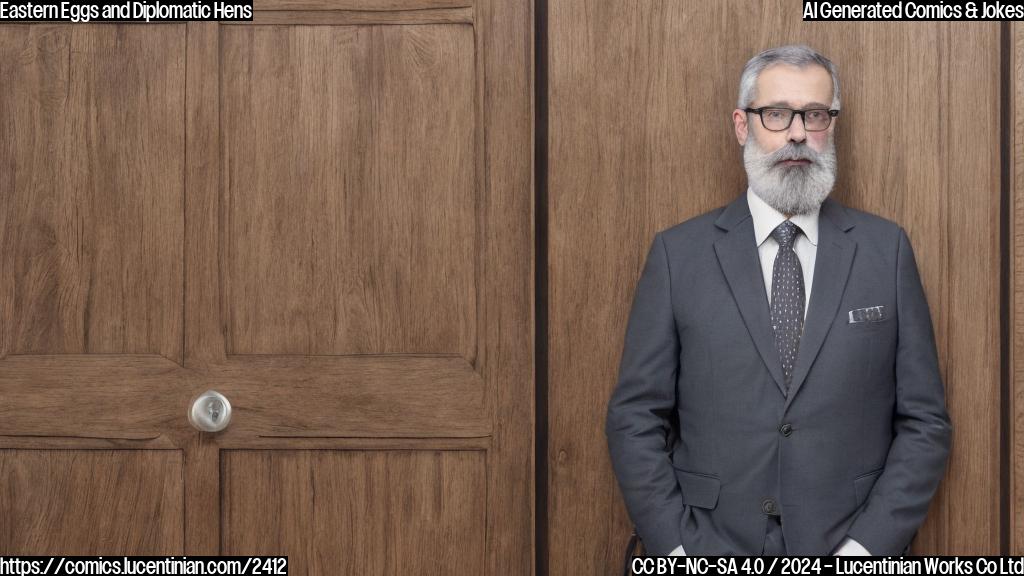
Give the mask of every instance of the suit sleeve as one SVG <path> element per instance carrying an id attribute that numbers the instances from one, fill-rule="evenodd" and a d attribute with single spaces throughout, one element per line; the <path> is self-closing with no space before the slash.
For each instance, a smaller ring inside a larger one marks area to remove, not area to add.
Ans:
<path id="1" fill-rule="evenodd" d="M 946 409 L 943 383 L 940 375 L 931 318 L 911 245 L 905 232 L 900 227 L 897 263 L 897 312 L 898 332 L 895 364 L 896 398 L 893 425 L 894 434 L 883 472 L 874 485 L 863 510 L 850 529 L 849 535 L 875 555 L 898 555 L 910 541 L 925 518 L 930 501 L 943 476 L 950 448 L 952 428 Z"/>
<path id="2" fill-rule="evenodd" d="M 670 297 L 671 284 L 666 248 L 660 232 L 654 239 L 636 289 L 627 327 L 617 383 L 608 405 L 605 430 L 612 464 L 629 513 L 649 555 L 667 555 L 681 544 L 680 527 L 683 511 L 682 496 L 669 455 L 669 435 L 673 433 L 670 418 L 676 403 L 675 382 L 678 371 L 679 344 Z"/>

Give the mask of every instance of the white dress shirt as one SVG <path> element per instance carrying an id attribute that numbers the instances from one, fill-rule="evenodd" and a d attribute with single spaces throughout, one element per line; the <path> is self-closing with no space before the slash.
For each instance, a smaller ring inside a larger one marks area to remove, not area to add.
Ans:
<path id="1" fill-rule="evenodd" d="M 784 215 L 769 205 L 748 187 L 747 198 L 753 222 L 755 239 L 758 249 L 767 297 L 770 305 L 774 262 L 779 250 L 779 245 L 771 235 L 772 231 L 787 219 Z M 799 260 L 803 275 L 805 299 L 804 313 L 805 319 L 810 299 L 818 240 L 818 221 L 819 211 L 815 210 L 812 214 L 794 215 L 790 220 L 799 227 L 802 233 L 797 235 L 793 244 L 793 249 Z"/>
<path id="2" fill-rule="evenodd" d="M 779 244 L 771 236 L 771 232 L 786 219 L 785 215 L 769 205 L 748 187 L 747 192 L 747 199 L 753 223 L 755 240 L 758 250 L 768 302 L 770 306 L 774 262 L 779 250 Z M 793 247 L 801 266 L 804 283 L 805 300 L 804 313 L 805 318 L 809 306 L 818 241 L 818 230 L 819 210 L 815 210 L 812 214 L 793 215 L 790 220 L 799 227 L 802 233 L 797 235 Z M 847 536 L 833 554 L 843 556 L 866 556 L 871 554 L 860 544 Z M 685 556 L 685 552 L 681 544 L 671 551 L 670 556 Z"/>

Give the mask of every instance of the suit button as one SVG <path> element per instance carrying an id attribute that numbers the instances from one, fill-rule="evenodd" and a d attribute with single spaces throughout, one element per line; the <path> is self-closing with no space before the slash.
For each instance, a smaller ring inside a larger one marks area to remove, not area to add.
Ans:
<path id="1" fill-rule="evenodd" d="M 773 499 L 769 498 L 770 499 L 765 499 L 762 503 L 762 510 L 765 514 L 774 516 L 778 515 L 778 511 L 776 503 Z"/>
<path id="2" fill-rule="evenodd" d="M 785 423 L 778 429 L 783 436 L 788 437 L 792 434 L 793 429 L 791 424 Z"/>

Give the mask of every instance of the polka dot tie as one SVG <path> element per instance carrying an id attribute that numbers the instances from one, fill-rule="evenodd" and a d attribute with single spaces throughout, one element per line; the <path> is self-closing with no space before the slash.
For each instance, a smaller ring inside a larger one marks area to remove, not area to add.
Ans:
<path id="1" fill-rule="evenodd" d="M 771 295 L 771 318 L 777 348 L 781 359 L 785 383 L 788 390 L 798 352 L 803 326 L 805 296 L 801 266 L 793 247 L 794 241 L 800 232 L 800 228 L 787 219 L 773 230 L 771 234 L 780 247 L 773 268 Z"/>

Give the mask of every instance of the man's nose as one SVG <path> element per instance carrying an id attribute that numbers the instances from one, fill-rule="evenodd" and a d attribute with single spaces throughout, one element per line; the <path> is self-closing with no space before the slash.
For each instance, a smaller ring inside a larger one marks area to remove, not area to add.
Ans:
<path id="1" fill-rule="evenodd" d="M 788 130 L 788 139 L 793 142 L 804 142 L 807 135 L 803 119 L 803 115 L 796 115 L 795 113 Z"/>

